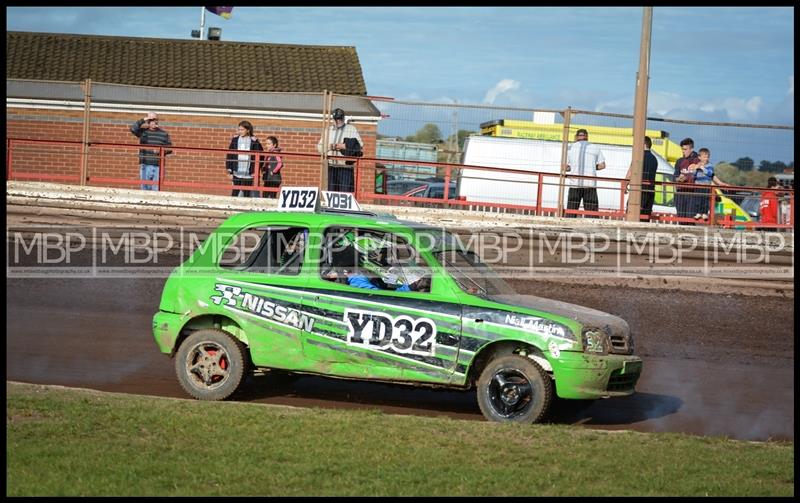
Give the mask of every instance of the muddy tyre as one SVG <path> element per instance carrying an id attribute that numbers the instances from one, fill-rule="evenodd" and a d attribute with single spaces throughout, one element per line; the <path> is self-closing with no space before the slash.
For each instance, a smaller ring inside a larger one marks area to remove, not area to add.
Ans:
<path id="1" fill-rule="evenodd" d="M 175 357 L 175 367 L 179 384 L 192 396 L 201 400 L 224 400 L 237 390 L 244 379 L 246 363 L 243 346 L 233 337 L 224 331 L 215 329 L 203 329 L 193 333 L 183 341 Z"/>
<path id="2" fill-rule="evenodd" d="M 539 422 L 546 416 L 553 398 L 553 388 L 550 377 L 534 362 L 528 358 L 517 355 L 507 355 L 492 359 L 483 370 L 477 382 L 477 399 L 481 412 L 489 421 L 533 423 Z"/>

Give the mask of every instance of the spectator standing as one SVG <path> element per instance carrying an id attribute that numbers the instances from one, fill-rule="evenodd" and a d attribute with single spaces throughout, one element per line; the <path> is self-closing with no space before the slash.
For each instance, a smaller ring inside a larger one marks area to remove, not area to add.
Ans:
<path id="1" fill-rule="evenodd" d="M 148 112 L 146 116 L 132 125 L 130 129 L 131 133 L 138 137 L 141 145 L 148 145 L 171 146 L 171 142 L 169 134 L 164 130 L 160 128 L 157 114 L 153 112 Z M 143 181 L 150 181 L 154 183 L 140 185 L 142 190 L 159 190 L 158 185 L 160 176 L 160 154 L 158 150 L 140 149 L 139 153 L 140 173 L 140 179 Z M 167 148 L 165 155 L 171 154 L 172 150 Z"/>
<path id="2" fill-rule="evenodd" d="M 341 156 L 360 156 L 363 149 L 363 142 L 356 128 L 351 124 L 346 124 L 344 111 L 340 108 L 335 108 L 332 113 L 333 124 L 327 130 L 328 154 L 328 191 L 354 192 L 354 176 L 353 169 Z M 317 149 L 319 153 L 323 153 L 323 135 L 318 143 Z"/>
<path id="3" fill-rule="evenodd" d="M 694 170 L 691 166 L 699 160 L 699 156 L 694 150 L 694 141 L 690 138 L 684 138 L 680 143 L 682 157 L 675 162 L 674 177 L 676 183 L 690 184 L 694 184 Z M 691 218 L 695 207 L 693 189 L 685 187 L 676 187 L 675 194 L 676 211 L 678 217 Z M 683 226 L 689 223 L 681 222 Z"/>
<path id="4" fill-rule="evenodd" d="M 571 145 L 568 153 L 567 166 L 566 170 L 576 175 L 587 176 L 596 176 L 596 172 L 606 168 L 605 160 L 599 146 L 588 142 L 588 133 L 586 129 L 577 129 L 575 136 L 575 142 Z M 585 211 L 598 211 L 598 199 L 595 179 L 570 179 L 571 186 L 568 192 L 568 209 L 579 209 L 582 200 Z M 574 217 L 574 214 L 568 214 L 567 217 Z"/>
<path id="5" fill-rule="evenodd" d="M 226 169 L 228 173 L 232 177 L 234 186 L 253 186 L 253 181 L 256 155 L 228 153 L 226 157 Z M 253 151 L 262 151 L 264 150 L 258 138 L 254 136 L 254 129 L 252 125 L 249 121 L 241 121 L 238 125 L 238 134 L 231 139 L 228 150 Z M 254 197 L 254 191 L 248 190 L 244 190 L 234 187 L 231 195 L 235 197 L 241 195 L 245 197 Z M 263 172 L 264 166 L 264 160 L 262 157 L 258 166 Z"/>
<path id="6" fill-rule="evenodd" d="M 644 136 L 644 154 L 641 186 L 640 213 L 640 220 L 650 220 L 650 216 L 652 212 L 652 208 L 654 201 L 654 182 L 658 166 L 658 161 L 651 151 L 652 141 L 648 136 Z M 631 167 L 624 177 L 628 180 L 626 187 L 626 192 L 630 189 L 630 181 Z"/>
<path id="7" fill-rule="evenodd" d="M 282 179 L 281 171 L 283 167 L 283 163 L 282 156 L 276 154 L 281 151 L 277 137 L 273 136 L 268 136 L 265 143 L 266 147 L 266 152 L 274 154 L 267 156 L 266 163 L 266 168 L 263 172 L 263 183 L 265 187 L 272 187 L 276 188 L 280 186 Z M 278 193 L 267 191 L 263 191 L 263 197 L 268 198 L 276 198 Z"/>
<path id="8" fill-rule="evenodd" d="M 701 148 L 698 152 L 699 154 L 698 161 L 692 165 L 694 170 L 694 178 L 695 184 L 699 186 L 696 190 L 695 213 L 694 218 L 697 220 L 701 219 L 708 220 L 709 207 L 711 194 L 711 188 L 702 187 L 711 185 L 726 186 L 730 186 L 718 178 L 715 173 L 713 164 L 710 161 L 710 150 L 706 148 Z"/>
<path id="9" fill-rule="evenodd" d="M 778 210 L 779 204 L 778 197 L 778 193 L 774 191 L 764 191 L 762 193 L 759 210 L 760 216 L 760 223 L 770 225 L 776 225 L 778 222 Z M 776 177 L 769 177 L 767 184 L 767 189 L 776 189 L 781 187 Z M 763 227 L 762 230 L 769 230 L 769 227 Z"/>

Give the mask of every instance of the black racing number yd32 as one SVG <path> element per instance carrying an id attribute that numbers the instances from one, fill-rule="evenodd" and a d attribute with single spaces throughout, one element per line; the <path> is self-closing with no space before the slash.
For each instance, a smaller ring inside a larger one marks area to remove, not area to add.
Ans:
<path id="1" fill-rule="evenodd" d="M 282 209 L 303 209 L 308 210 L 314 208 L 317 202 L 318 192 L 314 190 L 290 188 L 286 188 L 282 190 L 281 196 L 280 207 Z"/>
<path id="2" fill-rule="evenodd" d="M 427 318 L 414 318 L 404 315 L 394 317 L 377 312 L 346 309 L 344 315 L 348 328 L 347 344 L 382 349 L 390 348 L 399 353 L 407 353 L 425 355 L 433 355 L 435 351 L 436 335 L 436 323 Z"/>

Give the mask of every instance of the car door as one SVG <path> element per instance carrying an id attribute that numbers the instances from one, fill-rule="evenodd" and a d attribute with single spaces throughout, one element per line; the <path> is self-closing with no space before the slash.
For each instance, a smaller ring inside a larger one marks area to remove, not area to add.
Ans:
<path id="1" fill-rule="evenodd" d="M 318 316 L 311 331 L 303 337 L 303 354 L 327 373 L 343 376 L 388 380 L 435 382 L 447 383 L 456 367 L 461 330 L 459 306 L 444 301 L 432 269 L 410 243 L 410 237 L 365 227 L 344 227 L 332 226 L 323 231 L 318 274 L 309 273 L 308 287 L 310 304 L 303 307 Z M 389 244 L 384 252 L 377 253 L 359 241 L 367 238 Z M 382 263 L 380 253 L 388 255 Z M 405 290 L 404 284 L 416 290 Z M 366 288 L 368 283 L 377 288 Z"/>
<path id="2" fill-rule="evenodd" d="M 248 346 L 253 363 L 257 366 L 293 369 L 302 360 L 301 335 L 314 319 L 302 310 L 302 299 L 305 294 L 306 276 L 301 273 L 305 264 L 307 226 L 296 222 L 287 222 L 251 226 L 242 230 L 235 236 L 222 253 L 219 270 L 214 282 L 215 295 L 210 299 L 220 313 L 233 319 L 243 332 L 240 337 Z"/>

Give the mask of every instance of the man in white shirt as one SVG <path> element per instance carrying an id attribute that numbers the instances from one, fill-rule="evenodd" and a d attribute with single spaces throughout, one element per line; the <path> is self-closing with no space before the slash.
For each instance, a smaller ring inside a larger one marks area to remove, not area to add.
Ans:
<path id="1" fill-rule="evenodd" d="M 575 135 L 575 142 L 569 147 L 566 171 L 573 175 L 592 177 L 597 176 L 597 171 L 605 169 L 606 165 L 602 152 L 598 146 L 588 141 L 588 133 L 586 129 L 578 129 Z M 586 178 L 570 178 L 570 188 L 568 192 L 568 198 L 567 209 L 574 210 L 579 209 L 582 200 L 586 211 L 598 211 L 598 199 L 595 180 Z M 577 214 L 567 213 L 567 218 L 574 218 Z M 586 215 L 592 217 L 597 215 Z"/>
<path id="2" fill-rule="evenodd" d="M 345 113 L 341 108 L 337 108 L 332 111 L 332 118 L 334 122 L 328 129 L 328 187 L 328 191 L 354 192 L 354 180 L 353 167 L 340 157 L 345 156 L 360 156 L 363 149 L 363 142 L 356 128 L 351 124 L 345 123 Z M 322 153 L 324 135 L 318 142 L 317 151 Z M 348 142 L 359 147 L 356 149 L 347 147 Z M 349 161 L 351 165 L 355 161 Z"/>

